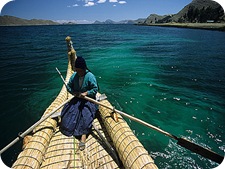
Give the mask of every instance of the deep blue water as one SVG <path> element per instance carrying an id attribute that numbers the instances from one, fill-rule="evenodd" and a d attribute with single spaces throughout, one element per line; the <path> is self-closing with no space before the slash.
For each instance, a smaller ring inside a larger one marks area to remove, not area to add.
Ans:
<path id="1" fill-rule="evenodd" d="M 225 33 L 217 31 L 158 27 L 148 27 L 129 25 L 75 25 L 67 26 L 39 26 L 17 27 L 0 27 L 0 70 L 1 74 L 0 83 L 0 122 L 1 126 L 0 143 L 1 149 L 16 137 L 18 133 L 24 131 L 40 118 L 45 110 L 58 94 L 63 84 L 54 67 L 59 67 L 65 78 L 67 63 L 67 52 L 65 40 L 66 35 L 71 35 L 78 56 L 82 56 L 86 59 L 88 66 L 96 76 L 102 93 L 106 94 L 109 100 L 116 108 L 141 119 L 179 137 L 185 137 L 224 156 L 225 144 L 225 110 Z M 126 119 L 133 131 L 154 159 L 159 168 L 212 168 L 219 165 L 177 145 L 175 141 L 157 132 Z M 11 165 L 15 159 L 21 146 L 20 142 L 1 156 L 6 165 Z"/>

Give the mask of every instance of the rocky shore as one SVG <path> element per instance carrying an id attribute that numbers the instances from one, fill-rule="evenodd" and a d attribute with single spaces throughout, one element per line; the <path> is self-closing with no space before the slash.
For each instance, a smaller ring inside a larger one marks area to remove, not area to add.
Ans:
<path id="1" fill-rule="evenodd" d="M 225 23 L 175 23 L 171 22 L 173 23 L 154 23 L 146 25 L 147 26 L 154 26 L 169 27 L 173 27 L 186 28 L 199 29 L 216 30 L 221 31 L 225 31 Z"/>
<path id="2" fill-rule="evenodd" d="M 216 2 L 209 0 L 193 0 L 190 4 L 186 5 L 182 10 L 175 14 L 162 15 L 152 14 L 149 15 L 144 22 L 139 22 L 138 24 L 142 25 L 151 26 L 159 26 L 174 27 L 185 28 L 204 29 L 224 31 L 225 31 L 225 16 L 224 11 L 221 5 Z"/>

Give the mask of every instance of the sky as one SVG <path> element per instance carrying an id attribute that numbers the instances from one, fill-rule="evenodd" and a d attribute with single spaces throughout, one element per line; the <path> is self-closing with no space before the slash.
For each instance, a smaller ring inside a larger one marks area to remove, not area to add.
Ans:
<path id="1" fill-rule="evenodd" d="M 57 21 L 61 20 L 70 21 L 84 22 L 104 21 L 108 19 L 115 21 L 127 20 L 131 19 L 133 20 L 141 18 L 147 18 L 151 14 L 160 14 L 158 15 L 174 14 L 180 11 L 184 7 L 189 4 L 193 0 L 12 0 L 0 0 L 2 2 L 6 1 L 10 1 L 3 7 L 1 12 L 1 16 L 5 15 L 9 15 L 19 17 L 25 19 L 44 19 Z M 225 1 L 223 0 L 216 0 L 219 1 Z"/>
<path id="2" fill-rule="evenodd" d="M 1 12 L 1 16 L 5 15 L 9 15 L 19 17 L 25 19 L 38 19 L 61 20 L 66 20 L 87 21 L 93 22 L 97 20 L 102 21 L 109 19 L 116 21 L 126 20 L 130 19 L 134 20 L 140 18 L 147 18 L 151 14 L 155 13 L 160 15 L 169 14 L 173 14 L 178 12 L 185 6 L 193 0 L 13 0 L 15 1 L 8 2 L 3 8 Z"/>

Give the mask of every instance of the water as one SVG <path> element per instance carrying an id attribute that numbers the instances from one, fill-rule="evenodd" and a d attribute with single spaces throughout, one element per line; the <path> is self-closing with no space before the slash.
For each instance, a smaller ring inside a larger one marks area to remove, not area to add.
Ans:
<path id="1" fill-rule="evenodd" d="M 1 102 L 0 122 L 1 126 L 0 149 L 16 137 L 18 133 L 24 131 L 40 118 L 45 110 L 58 94 L 63 83 L 54 68 L 58 66 L 65 78 L 67 63 L 65 36 L 70 35 L 73 39 L 74 45 L 78 56 L 85 57 L 89 68 L 95 74 L 99 84 L 101 92 L 106 94 L 109 100 L 116 108 L 143 120 L 179 137 L 185 137 L 222 155 L 224 154 L 225 144 L 225 121 L 225 72 L 224 68 L 225 64 L 225 33 L 216 31 L 172 28 L 148 27 L 129 25 L 65 25 L 63 26 L 39 26 L 17 27 L 0 27 L 0 68 L 1 76 L 0 80 L 1 92 L 0 96 Z M 126 119 L 132 130 L 154 159 L 159 168 L 212 168 L 219 165 L 177 145 L 175 141 L 159 133 L 134 122 Z M 16 158 L 21 148 L 21 141 L 2 155 L 2 159 L 9 167 Z"/>

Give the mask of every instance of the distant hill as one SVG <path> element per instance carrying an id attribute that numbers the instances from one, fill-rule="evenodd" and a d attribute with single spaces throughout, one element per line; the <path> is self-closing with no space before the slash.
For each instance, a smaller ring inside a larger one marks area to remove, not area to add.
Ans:
<path id="1" fill-rule="evenodd" d="M 217 3 L 217 2 L 210 0 L 193 0 L 190 4 L 186 6 L 179 12 L 172 17 L 171 20 L 175 22 L 182 22 L 180 23 L 187 22 L 195 22 L 204 23 L 208 21 L 206 20 L 214 20 L 215 22 L 222 21 L 223 21 L 224 15 L 224 11 L 220 4 Z"/>
<path id="2" fill-rule="evenodd" d="M 92 24 L 116 24 L 116 22 L 109 19 L 107 19 L 107 20 L 102 22 L 97 20 Z"/>
<path id="3" fill-rule="evenodd" d="M 29 20 L 25 19 L 22 19 L 17 17 L 5 15 L 4 16 L 0 16 L 0 26 L 16 26 L 31 25 L 55 25 L 59 24 L 59 23 L 51 21 L 52 20 L 48 20 L 34 19 Z"/>
<path id="4" fill-rule="evenodd" d="M 191 3 L 186 6 L 180 11 L 176 14 L 173 14 L 161 16 L 160 15 L 152 14 L 144 21 L 144 24 L 149 25 L 147 24 L 158 23 L 167 23 L 171 22 L 184 23 L 206 23 L 207 21 L 216 22 L 223 22 L 225 21 L 225 17 L 223 7 L 222 9 L 221 5 L 214 1 L 208 0 L 193 0 Z"/>
<path id="5" fill-rule="evenodd" d="M 163 16 L 155 14 L 151 14 L 151 15 L 147 17 L 147 19 L 142 23 L 144 24 L 148 24 L 146 25 L 150 24 L 154 23 L 152 24 L 157 23 L 164 23 L 169 22 L 172 16 L 173 15 L 163 15 Z"/>
<path id="6" fill-rule="evenodd" d="M 92 24 L 135 24 L 142 23 L 147 19 L 143 18 L 140 18 L 136 20 L 123 20 L 118 22 L 112 21 L 114 20 L 107 19 L 107 20 L 102 22 L 97 20 Z"/>

